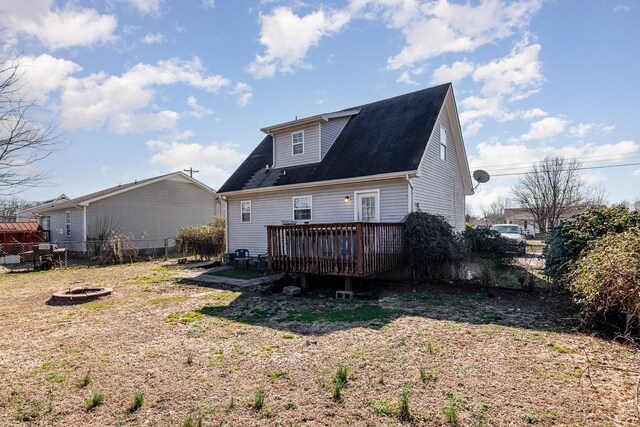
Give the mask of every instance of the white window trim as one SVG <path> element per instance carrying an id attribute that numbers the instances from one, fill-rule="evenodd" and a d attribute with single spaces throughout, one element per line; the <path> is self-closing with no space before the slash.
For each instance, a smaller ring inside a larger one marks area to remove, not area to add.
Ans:
<path id="1" fill-rule="evenodd" d="M 292 132 L 291 135 L 292 156 L 295 156 L 304 154 L 305 137 L 304 130 L 300 131 Z M 294 145 L 302 145 L 302 152 L 300 153 L 294 153 L 294 149 L 293 136 L 296 134 L 302 134 L 302 142 L 297 143 Z"/>
<path id="2" fill-rule="evenodd" d="M 311 214 L 309 219 L 307 220 L 298 220 L 301 221 L 312 221 L 313 217 L 313 196 L 311 195 L 304 195 L 300 196 L 293 196 L 292 199 L 292 219 L 295 221 L 299 221 L 295 219 L 295 199 L 298 198 L 310 198 L 310 206 Z"/>
<path id="3" fill-rule="evenodd" d="M 72 224 L 71 215 L 71 211 L 65 211 L 65 232 L 66 236 L 71 236 L 71 222 Z"/>
<path id="4" fill-rule="evenodd" d="M 359 208 L 358 195 L 364 193 L 376 193 L 377 206 L 376 213 L 376 222 L 380 222 L 381 209 L 380 202 L 380 189 L 368 189 L 366 190 L 362 190 L 354 191 L 354 222 L 358 222 L 358 210 Z"/>
<path id="5" fill-rule="evenodd" d="M 447 159 L 447 154 L 446 156 L 447 148 L 447 141 L 448 133 L 446 128 L 442 125 L 440 125 L 440 147 L 439 156 L 441 160 L 446 161 Z M 443 136 L 444 133 L 444 142 L 442 137 Z M 443 148 L 444 146 L 444 151 L 442 150 Z"/>
<path id="6" fill-rule="evenodd" d="M 243 223 L 251 223 L 252 221 L 252 204 L 250 200 L 248 201 L 240 201 L 240 222 Z M 243 205 L 244 203 L 248 203 L 249 205 L 249 221 L 244 221 L 243 218 Z"/>

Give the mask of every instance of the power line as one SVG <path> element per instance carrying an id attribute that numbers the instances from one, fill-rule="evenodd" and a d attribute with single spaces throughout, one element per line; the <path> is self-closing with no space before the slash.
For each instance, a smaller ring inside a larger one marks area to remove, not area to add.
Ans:
<path id="1" fill-rule="evenodd" d="M 484 169 L 495 172 L 503 171 L 518 170 L 528 167 L 526 166 L 507 166 L 509 167 L 497 168 L 482 168 Z M 614 162 L 623 160 L 618 158 L 613 158 L 611 159 L 594 160 L 579 162 L 582 164 L 598 163 L 609 162 Z M 636 156 L 627 156 L 624 160 L 627 160 L 640 159 L 640 155 Z M 528 163 L 530 168 L 538 163 Z M 507 165 L 502 165 L 505 166 Z"/>
<path id="2" fill-rule="evenodd" d="M 635 154 L 640 155 L 639 151 L 631 151 L 627 152 L 612 154 L 607 154 L 588 156 L 583 156 L 571 158 L 564 158 L 564 160 L 569 161 L 575 160 L 580 161 L 583 159 L 603 157 L 622 156 L 628 154 Z M 504 166 L 504 164 L 495 164 L 493 165 L 486 165 L 478 166 L 478 168 L 487 169 L 494 167 L 500 166 Z M 511 165 L 532 165 L 536 162 L 521 162 L 519 163 L 511 163 Z M 615 160 L 614 158 L 610 160 Z M 602 160 L 605 161 L 607 160 Z"/>
<path id="3" fill-rule="evenodd" d="M 619 167 L 634 166 L 640 165 L 640 161 L 635 163 L 633 163 L 614 165 L 605 165 L 601 166 L 583 167 L 557 170 L 559 171 L 582 170 L 598 169 L 611 168 Z M 492 177 L 501 176 L 509 176 L 522 175 L 530 173 L 543 173 L 546 171 L 528 171 L 526 172 L 509 173 L 501 174 L 493 174 Z"/>

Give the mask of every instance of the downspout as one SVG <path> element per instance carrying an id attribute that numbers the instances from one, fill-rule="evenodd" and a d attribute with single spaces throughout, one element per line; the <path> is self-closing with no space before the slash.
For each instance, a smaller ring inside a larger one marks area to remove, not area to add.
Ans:
<path id="1" fill-rule="evenodd" d="M 82 207 L 83 211 L 82 220 L 82 242 L 86 244 L 87 236 L 87 214 L 86 207 L 87 209 L 87 204 L 80 204 L 79 207 Z"/>
<path id="2" fill-rule="evenodd" d="M 408 185 L 408 213 L 412 213 L 413 211 L 413 188 L 414 190 L 413 184 L 412 184 L 408 174 L 405 175 L 405 180 L 407 181 Z"/>
<path id="3" fill-rule="evenodd" d="M 221 199 L 225 200 L 225 249 L 225 253 L 228 253 L 229 249 L 229 202 L 226 196 L 221 196 L 220 195 Z"/>

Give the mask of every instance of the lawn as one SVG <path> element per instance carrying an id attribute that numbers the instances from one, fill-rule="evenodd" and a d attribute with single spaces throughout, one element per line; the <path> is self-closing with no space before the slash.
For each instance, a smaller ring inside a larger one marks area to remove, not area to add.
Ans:
<path id="1" fill-rule="evenodd" d="M 369 298 L 351 302 L 332 300 L 330 292 L 315 292 L 301 299 L 256 292 L 239 293 L 186 282 L 178 277 L 178 271 L 157 262 L 128 266 L 62 270 L 23 274 L 0 274 L 0 425 L 141 425 L 162 426 L 207 425 L 255 426 L 412 425 L 574 425 L 597 426 L 640 425 L 634 404 L 636 380 L 640 371 L 638 350 L 580 330 L 575 314 L 562 296 L 552 293 L 531 293 L 429 285 L 375 286 Z M 113 295 L 103 300 L 71 306 L 47 305 L 52 291 L 88 285 L 113 287 Z"/>
<path id="2" fill-rule="evenodd" d="M 212 270 L 206 273 L 206 274 L 215 276 L 246 280 L 254 279 L 256 278 L 263 277 L 265 273 L 264 268 L 263 268 L 261 273 L 258 273 L 256 268 L 254 267 L 252 268 L 231 268 L 216 270 Z"/>

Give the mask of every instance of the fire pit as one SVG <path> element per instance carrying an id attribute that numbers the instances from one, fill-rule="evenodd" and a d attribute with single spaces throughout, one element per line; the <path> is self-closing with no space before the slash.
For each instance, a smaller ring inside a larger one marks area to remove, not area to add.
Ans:
<path id="1" fill-rule="evenodd" d="M 52 295 L 52 301 L 60 303 L 65 302 L 82 302 L 91 300 L 110 295 L 112 292 L 112 288 L 76 288 L 57 292 Z"/>

